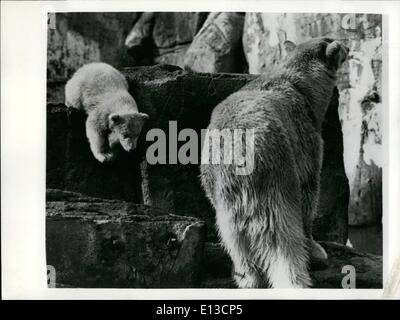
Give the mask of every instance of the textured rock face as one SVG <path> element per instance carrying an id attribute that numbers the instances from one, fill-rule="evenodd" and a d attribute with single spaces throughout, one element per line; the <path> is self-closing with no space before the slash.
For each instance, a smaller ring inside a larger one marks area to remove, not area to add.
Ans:
<path id="1" fill-rule="evenodd" d="M 233 13 L 178 12 L 148 12 L 142 14 L 134 26 L 126 39 L 125 44 L 136 61 L 143 61 L 145 56 L 151 56 L 145 64 L 160 63 L 174 65 L 201 72 L 242 72 L 246 67 L 241 41 L 244 18 L 244 14 Z"/>
<path id="2" fill-rule="evenodd" d="M 48 28 L 47 64 L 48 102 L 63 102 L 64 93 L 62 84 L 71 77 L 73 73 L 85 63 L 100 61 L 106 62 L 118 68 L 124 66 L 134 65 L 134 59 L 127 53 L 124 43 L 126 37 L 133 23 L 138 17 L 138 13 L 56 13 L 54 18 L 55 22 L 55 28 Z"/>
<path id="3" fill-rule="evenodd" d="M 194 37 L 201 27 L 207 17 L 208 13 L 200 12 L 146 12 L 141 15 L 139 19 L 133 27 L 126 40 L 125 44 L 136 61 L 147 61 L 147 63 L 137 63 L 137 65 L 146 64 L 161 63 L 175 65 L 182 67 L 184 66 L 184 57 Z"/>
<path id="4" fill-rule="evenodd" d="M 163 49 L 173 48 L 175 46 L 185 44 L 190 44 L 204 22 L 205 18 L 207 17 L 207 13 L 197 12 L 157 12 L 155 16 L 154 26 L 152 35 L 156 48 Z"/>
<path id="5" fill-rule="evenodd" d="M 380 82 L 377 82 L 361 103 L 362 110 L 361 136 L 361 140 L 358 160 L 354 177 L 353 178 L 351 200 L 349 210 L 351 213 L 349 216 L 349 224 L 355 226 L 363 225 L 380 224 L 382 215 L 382 151 L 381 147 L 382 141 L 381 116 L 382 109 Z"/>
<path id="6" fill-rule="evenodd" d="M 204 239 L 204 224 L 195 218 L 163 214 L 146 206 L 118 201 L 108 201 L 96 198 L 86 198 L 80 194 L 68 193 L 64 195 L 62 191 L 49 190 L 47 197 L 46 240 L 47 264 L 56 267 L 56 282 L 68 286 L 86 288 L 182 288 L 199 286 L 200 262 L 202 258 Z"/>
<path id="7" fill-rule="evenodd" d="M 209 15 L 203 26 L 197 34 L 185 55 L 185 67 L 194 71 L 215 73 L 218 72 L 239 72 L 243 71 L 243 55 L 241 43 L 243 25 L 244 21 L 244 14 L 236 13 L 222 13 L 216 12 Z"/>
<path id="8" fill-rule="evenodd" d="M 381 130 L 382 88 L 381 90 L 382 41 L 381 37 L 382 23 L 380 15 L 348 14 L 278 14 L 246 13 L 243 40 L 243 46 L 249 66 L 249 73 L 260 73 L 267 72 L 287 54 L 283 43 L 286 39 L 296 43 L 300 43 L 314 37 L 326 36 L 342 40 L 350 49 L 349 59 L 343 66 L 339 75 L 339 91 L 340 95 L 339 112 L 343 133 L 345 170 L 350 183 L 350 205 L 349 220 L 351 224 L 358 225 L 371 223 L 378 220 L 382 213 L 381 186 L 382 175 L 381 146 L 382 135 Z"/>
<path id="9" fill-rule="evenodd" d="M 72 109 L 68 110 L 64 104 L 47 104 L 47 137 L 46 182 L 48 188 L 56 188 L 85 193 L 86 195 L 101 197 L 108 199 L 118 199 L 132 201 L 138 203 L 142 203 L 141 182 L 141 178 L 139 166 L 140 160 L 140 153 L 132 154 L 121 152 L 118 158 L 115 162 L 105 165 L 102 164 L 95 159 L 90 150 L 85 129 L 86 114 Z"/>
<path id="10" fill-rule="evenodd" d="M 310 271 L 313 282 L 315 288 L 342 288 L 342 282 L 348 271 L 343 267 L 347 266 L 354 267 L 355 283 L 355 288 L 382 288 L 382 256 L 378 256 L 370 254 L 357 252 L 356 250 L 345 246 L 330 242 L 320 242 L 321 246 L 324 248 L 328 255 L 328 259 L 325 261 L 311 261 L 310 267 L 311 271 Z"/>
<path id="11" fill-rule="evenodd" d="M 350 192 L 349 187 L 349 182 L 345 172 L 343 157 L 343 135 L 338 113 L 339 96 L 336 88 L 326 114 L 324 122 L 322 126 L 322 136 L 324 143 L 324 150 L 321 174 L 320 195 L 317 212 L 313 225 L 313 234 L 316 240 L 334 241 L 339 243 L 346 244 L 348 236 L 348 214 L 349 196 Z"/>
<path id="12" fill-rule="evenodd" d="M 47 53 L 48 57 L 47 74 L 49 80 L 63 80 L 67 79 L 80 67 L 86 63 L 96 61 L 102 61 L 111 64 L 117 68 L 128 65 L 132 61 L 126 51 L 124 46 L 124 42 L 132 24 L 138 17 L 138 13 L 58 13 L 55 15 L 56 29 L 48 28 L 48 49 Z"/>

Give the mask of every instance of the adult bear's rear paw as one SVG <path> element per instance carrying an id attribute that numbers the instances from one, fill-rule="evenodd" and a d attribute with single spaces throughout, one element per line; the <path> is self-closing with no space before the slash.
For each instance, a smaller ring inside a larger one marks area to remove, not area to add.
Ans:
<path id="1" fill-rule="evenodd" d="M 324 248 L 314 240 L 311 240 L 310 243 L 310 254 L 311 258 L 325 260 L 329 257 L 328 256 Z"/>

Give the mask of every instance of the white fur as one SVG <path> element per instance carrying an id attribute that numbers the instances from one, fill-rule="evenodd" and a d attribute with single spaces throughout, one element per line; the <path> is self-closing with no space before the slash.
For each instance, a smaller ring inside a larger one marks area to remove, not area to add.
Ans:
<path id="1" fill-rule="evenodd" d="M 270 281 L 273 288 L 303 288 L 298 284 L 292 280 L 294 276 L 290 268 L 290 263 L 287 258 L 286 259 L 282 253 L 278 249 L 273 258 L 268 269 L 268 276 Z"/>
<path id="2" fill-rule="evenodd" d="M 117 70 L 111 66 L 105 63 L 91 63 L 83 66 L 75 72 L 73 76 L 67 83 L 65 89 L 65 104 L 69 107 L 73 107 L 78 109 L 82 109 L 88 112 L 95 106 L 97 106 L 105 100 L 111 100 L 115 97 L 128 93 L 128 84 L 124 76 Z M 137 110 L 138 112 L 136 103 L 131 106 Z"/>

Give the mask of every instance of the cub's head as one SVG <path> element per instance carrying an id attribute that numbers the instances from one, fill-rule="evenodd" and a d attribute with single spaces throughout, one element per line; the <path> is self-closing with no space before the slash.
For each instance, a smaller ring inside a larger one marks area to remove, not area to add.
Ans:
<path id="1" fill-rule="evenodd" d="M 346 59 L 349 52 L 349 49 L 339 41 L 328 38 L 314 38 L 297 46 L 288 40 L 284 44 L 285 47 L 290 53 L 289 63 L 304 65 L 308 62 L 317 61 L 321 62 L 327 69 L 334 72 L 337 71 Z"/>
<path id="2" fill-rule="evenodd" d="M 136 147 L 138 138 L 145 122 L 148 118 L 148 114 L 141 113 L 135 112 L 137 113 L 113 113 L 109 115 L 109 128 L 113 137 L 119 141 L 124 150 L 129 151 L 127 152 L 134 150 Z"/>

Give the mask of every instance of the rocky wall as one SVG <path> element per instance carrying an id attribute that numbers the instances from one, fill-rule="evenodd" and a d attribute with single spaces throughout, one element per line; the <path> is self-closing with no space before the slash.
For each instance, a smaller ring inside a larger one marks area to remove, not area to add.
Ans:
<path id="1" fill-rule="evenodd" d="M 71 12 L 65 13 L 48 14 L 53 16 L 49 18 L 48 32 L 47 61 L 47 98 L 48 102 L 64 102 L 63 83 L 70 78 L 75 71 L 84 64 L 91 62 L 103 61 L 112 65 L 117 68 L 127 66 L 136 65 L 136 61 L 128 52 L 124 46 L 125 40 L 134 23 L 139 17 L 139 13 L 119 13 L 103 12 L 99 13 L 81 12 Z"/>

